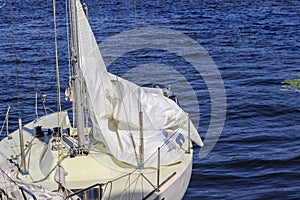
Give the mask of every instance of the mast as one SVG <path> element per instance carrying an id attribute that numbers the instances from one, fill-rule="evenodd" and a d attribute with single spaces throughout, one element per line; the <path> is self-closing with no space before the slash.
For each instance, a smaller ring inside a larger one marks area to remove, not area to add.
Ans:
<path id="1" fill-rule="evenodd" d="M 71 40 L 72 62 L 73 74 L 72 78 L 74 85 L 75 101 L 73 107 L 75 107 L 75 121 L 77 129 L 78 135 L 78 147 L 80 148 L 84 148 L 85 144 L 84 129 L 84 118 L 83 99 L 82 86 L 81 79 L 80 66 L 79 53 L 78 38 L 77 23 L 76 0 L 69 0 L 70 10 L 70 18 Z"/>

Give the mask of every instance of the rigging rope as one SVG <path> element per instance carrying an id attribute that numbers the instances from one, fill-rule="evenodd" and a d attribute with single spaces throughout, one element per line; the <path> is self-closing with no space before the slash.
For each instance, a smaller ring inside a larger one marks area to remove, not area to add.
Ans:
<path id="1" fill-rule="evenodd" d="M 62 141 L 61 126 L 60 116 L 61 110 L 62 112 L 61 105 L 60 86 L 60 78 L 58 62 L 58 43 L 57 39 L 56 22 L 56 2 L 57 1 L 53 0 L 53 8 L 54 30 L 55 48 L 56 67 L 57 87 L 57 94 L 58 112 L 58 133 L 57 133 L 60 137 L 60 141 Z M 61 160 L 63 156 L 63 150 L 60 149 L 60 145 L 58 143 L 57 155 L 58 159 L 58 163 L 62 161 Z M 62 178 L 59 178 L 59 179 L 60 180 Z M 59 175 L 60 176 L 60 172 Z M 60 188 L 60 185 L 59 186 Z"/>
<path id="2" fill-rule="evenodd" d="M 140 75 L 139 58 L 139 53 L 138 49 L 139 49 L 138 37 L 138 33 L 137 18 L 137 0 L 134 0 L 134 25 L 135 33 L 134 31 L 135 35 L 135 42 L 136 58 L 135 56 L 136 61 L 137 73 L 137 79 L 139 83 L 140 81 Z"/>
<path id="3" fill-rule="evenodd" d="M 57 38 L 56 21 L 56 2 L 57 1 L 53 0 L 53 10 L 54 26 L 54 32 L 55 48 L 56 69 L 57 83 L 57 92 L 58 98 L 57 96 L 58 106 L 58 111 L 61 112 L 61 104 L 60 87 L 60 79 L 58 62 L 58 43 Z"/>
<path id="4" fill-rule="evenodd" d="M 142 167 L 143 169 L 144 163 L 144 147 L 143 122 L 142 101 L 141 103 L 141 87 L 139 87 L 139 97 L 138 106 L 139 116 L 140 134 L 140 138 L 139 143 L 140 141 L 139 148 L 139 155 L 137 158 L 137 163 L 138 167 Z M 140 81 L 140 76 L 139 57 L 139 53 L 138 48 L 139 50 L 138 40 L 138 36 L 137 17 L 137 0 L 134 0 L 134 16 L 135 40 L 136 58 L 137 75 L 137 79 L 139 83 Z M 132 138 L 132 135 L 131 136 Z"/>
<path id="5" fill-rule="evenodd" d="M 5 119 L 3 122 L 0 132 L 0 136 L 1 135 L 5 124 L 6 122 L 6 130 L 7 128 L 6 133 L 6 137 L 7 137 L 9 133 L 8 130 L 8 119 L 10 108 L 11 108 L 9 104 L 8 106 Z"/>
<path id="6" fill-rule="evenodd" d="M 69 27 L 69 22 L 68 18 L 69 20 L 68 13 L 69 11 L 68 6 L 69 8 L 68 4 L 68 0 L 65 0 L 65 7 L 66 17 L 65 15 L 66 21 L 66 29 L 67 39 L 67 43 L 68 49 L 67 47 L 68 57 L 68 65 L 69 77 L 69 81 L 71 81 L 72 75 L 73 74 L 71 64 L 70 43 L 69 36 L 70 38 Z"/>
<path id="7" fill-rule="evenodd" d="M 41 59 L 39 62 L 38 68 L 38 72 L 36 76 L 37 76 L 36 97 L 36 111 L 35 116 L 37 120 L 39 118 L 38 113 L 37 98 L 38 93 L 42 99 L 42 101 L 45 113 L 47 116 L 47 112 L 45 106 L 45 101 L 43 100 L 43 96 L 42 92 L 40 88 L 40 84 L 42 79 L 41 78 L 43 73 L 40 73 L 44 70 L 41 67 L 42 64 L 44 59 Z M 44 17 L 43 20 L 43 26 L 41 36 L 42 47 L 40 48 L 42 49 L 41 54 L 44 56 L 46 56 L 46 52 L 45 43 L 47 41 L 42 41 L 45 39 L 44 36 L 47 32 L 46 30 L 47 26 L 47 17 Z M 49 10 L 49 6 L 48 1 L 46 1 L 46 5 L 42 7 L 46 12 Z"/>
<path id="8" fill-rule="evenodd" d="M 16 93 L 18 109 L 18 117 L 20 120 L 21 116 L 21 109 L 20 100 L 19 85 L 18 68 L 17 57 L 16 50 L 16 46 L 14 30 L 14 20 L 13 16 L 12 1 L 10 0 L 10 10 L 11 26 L 11 30 L 13 45 L 14 63 L 15 69 L 16 87 Z"/>
<path id="9" fill-rule="evenodd" d="M 21 166 L 22 170 L 26 171 L 25 166 L 24 148 L 23 141 L 23 131 L 22 127 L 21 108 L 20 102 L 19 87 L 19 82 L 18 71 L 18 67 L 16 51 L 16 47 L 14 29 L 14 22 L 12 5 L 12 1 L 10 1 L 10 14 L 12 26 L 12 30 L 11 28 L 12 34 L 13 45 L 14 57 L 15 72 L 16 82 L 16 92 L 18 108 L 18 117 L 19 133 L 19 137 L 21 157 Z"/>

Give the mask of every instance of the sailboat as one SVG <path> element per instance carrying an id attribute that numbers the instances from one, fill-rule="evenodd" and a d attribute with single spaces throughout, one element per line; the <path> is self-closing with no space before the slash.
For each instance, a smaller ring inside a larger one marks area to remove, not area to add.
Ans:
<path id="1" fill-rule="evenodd" d="M 56 112 L 46 114 L 24 125 L 19 117 L 19 129 L 15 131 L 0 141 L 1 152 L 0 157 L 0 198 L 5 199 L 133 199 L 139 200 L 144 199 L 176 200 L 182 199 L 190 181 L 192 169 L 193 157 L 192 141 L 198 145 L 203 146 L 200 136 L 186 113 L 171 99 L 166 96 L 161 88 L 154 88 L 142 87 L 108 72 L 86 15 L 85 6 L 81 4 L 80 0 L 69 0 L 69 6 L 71 26 L 71 57 L 73 73 L 65 95 L 73 101 L 73 124 L 69 117 L 69 113 L 60 109 Z"/>

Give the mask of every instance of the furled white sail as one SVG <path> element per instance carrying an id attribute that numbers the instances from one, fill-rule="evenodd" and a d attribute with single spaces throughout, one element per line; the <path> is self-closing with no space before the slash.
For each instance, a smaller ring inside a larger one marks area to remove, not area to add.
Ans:
<path id="1" fill-rule="evenodd" d="M 140 124 L 139 113 L 141 110 L 143 114 L 144 164 L 145 167 L 157 167 L 157 161 L 156 154 L 158 147 L 161 147 L 161 164 L 166 165 L 181 161 L 184 151 L 180 148 L 188 134 L 188 116 L 177 104 L 163 95 L 160 89 L 143 88 L 107 72 L 105 65 L 92 31 L 79 1 L 77 0 L 77 22 L 78 32 L 79 58 L 80 66 L 86 89 L 89 105 L 88 105 L 93 125 L 93 135 L 95 139 L 103 142 L 114 157 L 121 161 L 134 165 L 138 164 L 138 157 L 140 142 Z M 203 144 L 195 127 L 191 124 L 191 139 L 202 147 Z"/>

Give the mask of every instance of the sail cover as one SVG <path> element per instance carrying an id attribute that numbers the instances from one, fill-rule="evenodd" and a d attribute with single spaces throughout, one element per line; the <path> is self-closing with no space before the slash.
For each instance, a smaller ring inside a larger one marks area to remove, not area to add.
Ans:
<path id="1" fill-rule="evenodd" d="M 144 146 L 143 151 L 145 167 L 157 167 L 157 149 L 161 146 L 161 164 L 166 165 L 181 161 L 184 152 L 181 147 L 188 135 L 188 127 L 189 119 L 186 113 L 173 101 L 165 97 L 160 89 L 140 87 L 124 79 L 108 73 L 97 43 L 79 0 L 77 0 L 77 19 L 79 54 L 79 60 L 88 100 L 88 106 L 93 126 L 93 137 L 97 140 L 103 142 L 113 156 L 119 160 L 134 165 L 139 164 L 140 128 L 140 110 L 142 113 L 142 129 Z M 190 123 L 190 131 L 191 139 L 201 147 L 203 144 L 195 127 Z"/>

